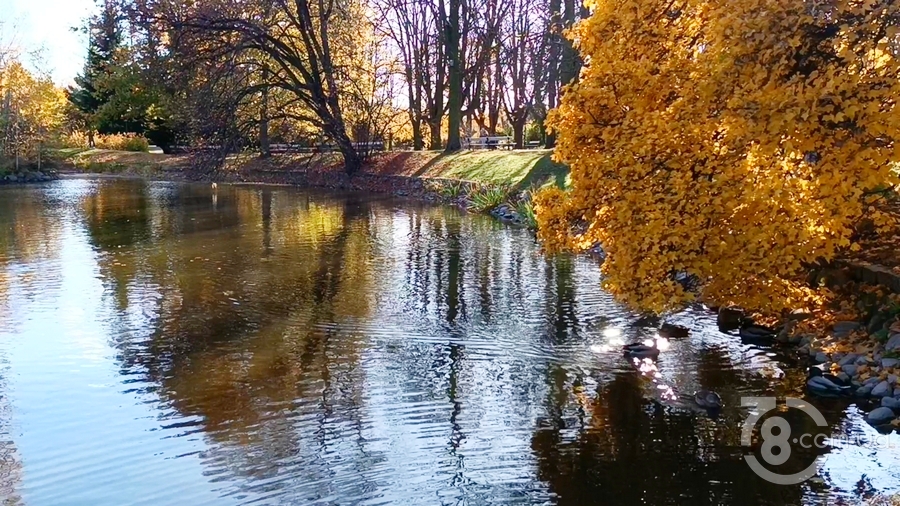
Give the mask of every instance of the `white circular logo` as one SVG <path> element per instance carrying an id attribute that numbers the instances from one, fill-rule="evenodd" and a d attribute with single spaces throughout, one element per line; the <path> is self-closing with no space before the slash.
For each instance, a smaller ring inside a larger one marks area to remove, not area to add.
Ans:
<path id="1" fill-rule="evenodd" d="M 791 455 L 791 442 L 802 441 L 808 434 L 791 439 L 791 426 L 785 418 L 778 416 L 769 416 L 759 429 L 763 442 L 760 449 L 760 456 L 765 463 L 771 466 L 777 466 L 785 463 Z M 786 475 L 773 472 L 764 467 L 754 455 L 745 455 L 745 459 L 750 467 L 758 476 L 772 483 L 782 485 L 791 485 L 800 483 L 816 475 L 823 456 L 819 456 L 805 469 L 797 473 Z M 741 397 L 741 406 L 754 409 L 742 425 L 741 446 L 751 446 L 753 430 L 763 415 L 778 408 L 775 397 Z M 805 413 L 820 427 L 828 427 L 824 417 L 817 409 L 801 399 L 787 398 L 785 403 L 788 409 L 797 409 Z"/>

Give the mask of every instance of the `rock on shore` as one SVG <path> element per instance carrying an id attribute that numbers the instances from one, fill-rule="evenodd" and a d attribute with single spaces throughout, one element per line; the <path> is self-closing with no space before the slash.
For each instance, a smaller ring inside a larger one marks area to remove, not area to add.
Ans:
<path id="1" fill-rule="evenodd" d="M 56 178 L 49 173 L 40 171 L 21 171 L 17 173 L 12 173 L 0 176 L 0 184 L 12 184 L 24 183 L 47 182 Z"/>

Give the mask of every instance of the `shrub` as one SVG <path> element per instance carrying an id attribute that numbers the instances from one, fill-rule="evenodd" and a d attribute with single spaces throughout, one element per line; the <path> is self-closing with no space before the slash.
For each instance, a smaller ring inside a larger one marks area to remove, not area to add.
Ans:
<path id="1" fill-rule="evenodd" d="M 121 145 L 121 150 L 135 152 L 149 152 L 149 141 L 145 137 L 141 136 L 129 136 Z"/>
<path id="2" fill-rule="evenodd" d="M 485 185 L 472 189 L 468 195 L 468 208 L 472 209 L 479 212 L 484 212 L 489 211 L 503 203 L 506 199 L 510 191 L 508 187 L 499 185 Z"/>
<path id="3" fill-rule="evenodd" d="M 536 228 L 537 222 L 533 204 L 530 198 L 519 199 L 515 204 L 515 209 L 517 213 L 526 225 L 531 228 Z"/>
<path id="4" fill-rule="evenodd" d="M 89 149 L 89 140 L 86 133 L 79 131 L 74 131 L 62 135 L 60 139 L 61 147 L 66 148 L 74 148 Z"/>
<path id="5" fill-rule="evenodd" d="M 133 134 L 109 134 L 107 135 L 99 135 L 95 137 L 95 147 L 99 149 L 140 152 L 145 152 L 149 151 L 149 142 L 145 137 Z"/>
<path id="6" fill-rule="evenodd" d="M 449 181 L 442 185 L 439 191 L 442 196 L 449 199 L 456 199 L 464 193 L 465 186 L 463 182 L 457 181 Z"/>
<path id="7" fill-rule="evenodd" d="M 143 136 L 135 134 L 99 134 L 94 136 L 94 147 L 98 149 L 137 152 L 149 152 L 149 142 L 147 138 Z M 62 147 L 67 148 L 81 148 L 86 149 L 90 148 L 88 135 L 80 130 L 63 135 L 60 140 Z"/>
<path id="8" fill-rule="evenodd" d="M 425 188 L 429 191 L 437 194 L 444 198 L 453 200 L 456 199 L 464 194 L 466 189 L 466 184 L 461 181 L 442 180 L 434 179 L 430 179 L 425 182 Z"/>

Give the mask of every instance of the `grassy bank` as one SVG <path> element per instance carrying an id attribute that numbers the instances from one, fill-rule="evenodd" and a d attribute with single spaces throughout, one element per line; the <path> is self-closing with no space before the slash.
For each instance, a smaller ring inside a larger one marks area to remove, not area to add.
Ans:
<path id="1" fill-rule="evenodd" d="M 498 151 L 466 151 L 450 154 L 445 154 L 438 152 L 403 152 L 382 154 L 374 158 L 367 169 L 373 173 L 432 178 L 440 178 L 506 185 L 518 190 L 549 184 L 565 186 L 568 174 L 567 168 L 551 160 L 551 150 L 538 150 Z"/>
<path id="2" fill-rule="evenodd" d="M 566 185 L 567 168 L 552 161 L 550 150 L 486 151 L 466 151 L 450 154 L 429 151 L 417 152 L 406 151 L 375 154 L 362 171 L 367 174 L 393 176 L 451 179 L 506 186 L 518 190 L 546 184 Z M 90 173 L 152 172 L 183 169 L 191 166 L 188 155 L 172 155 L 92 149 L 66 149 L 56 151 L 54 156 L 72 170 Z M 261 170 L 266 171 L 289 171 L 340 172 L 342 168 L 340 155 L 334 153 L 316 154 L 285 154 L 263 159 L 251 154 L 229 156 L 223 171 L 232 172 Z"/>
<path id="3" fill-rule="evenodd" d="M 189 165 L 187 157 L 183 155 L 171 155 L 136 152 L 95 149 L 68 148 L 56 150 L 51 153 L 51 157 L 59 163 L 65 170 L 88 173 L 129 173 L 149 175 L 171 170 L 178 170 Z"/>

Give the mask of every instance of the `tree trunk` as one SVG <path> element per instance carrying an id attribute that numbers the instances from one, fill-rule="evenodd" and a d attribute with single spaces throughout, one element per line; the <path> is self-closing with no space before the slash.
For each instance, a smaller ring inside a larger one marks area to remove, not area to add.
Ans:
<path id="1" fill-rule="evenodd" d="M 574 47 L 569 39 L 562 37 L 560 42 L 561 44 L 558 86 L 556 90 L 556 97 L 557 105 L 561 103 L 564 92 L 563 87 L 577 80 L 581 64 L 580 58 L 577 51 Z M 563 24 L 565 29 L 570 29 L 575 23 L 581 12 L 574 0 L 564 0 L 564 15 Z M 546 148 L 551 148 L 555 147 L 556 138 L 555 133 L 547 134 Z"/>
<path id="2" fill-rule="evenodd" d="M 421 122 L 414 119 L 412 121 L 413 143 L 413 149 L 416 151 L 422 151 L 424 146 L 422 134 Z"/>
<path id="3" fill-rule="evenodd" d="M 521 119 L 517 119 L 513 121 L 514 145 L 515 149 L 523 149 L 524 145 L 524 134 L 525 124 L 528 117 Z"/>
<path id="4" fill-rule="evenodd" d="M 430 144 L 429 148 L 432 150 L 440 150 L 442 146 L 441 125 L 441 118 L 440 115 L 436 121 L 429 121 L 430 137 Z"/>
<path id="5" fill-rule="evenodd" d="M 488 106 L 489 110 L 488 131 L 489 135 L 496 136 L 498 127 L 501 109 L 501 90 L 504 85 L 502 71 L 502 65 L 500 59 L 500 53 L 498 50 L 496 54 L 494 82 L 495 91 L 491 98 L 491 102 Z"/>
<path id="6" fill-rule="evenodd" d="M 548 70 L 547 92 L 548 110 L 554 110 L 558 105 L 558 96 L 559 92 L 561 47 L 564 43 L 561 33 L 562 27 L 561 0 L 550 0 L 550 4 L 551 22 L 550 22 Z M 551 132 L 547 132 L 545 138 L 545 148 L 551 149 L 555 147 L 555 134 Z"/>
<path id="7" fill-rule="evenodd" d="M 269 91 L 267 87 L 262 90 L 260 113 L 259 136 L 260 152 L 262 158 L 267 158 L 271 156 L 270 142 L 269 137 L 269 125 L 268 102 Z M 263 83 L 267 82 L 268 78 L 268 68 L 263 68 Z"/>
<path id="8" fill-rule="evenodd" d="M 411 66 L 407 65 L 405 69 L 407 83 L 407 87 L 410 99 L 409 114 L 413 135 L 413 149 L 420 152 L 423 148 L 422 125 L 422 106 L 421 102 L 422 86 L 420 76 L 415 76 Z"/>
<path id="9" fill-rule="evenodd" d="M 345 173 L 349 175 L 355 174 L 361 171 L 362 167 L 362 158 L 359 153 L 353 145 L 349 138 L 345 137 L 344 140 L 336 142 L 344 160 L 344 165 Z"/>
<path id="10" fill-rule="evenodd" d="M 448 139 L 445 152 L 453 152 L 461 149 L 460 134 L 462 115 L 462 73 L 460 51 L 460 6 L 461 0 L 449 0 L 449 20 L 446 24 L 445 29 L 446 45 L 447 49 L 449 86 L 448 95 Z"/>
<path id="11" fill-rule="evenodd" d="M 352 175 L 360 171 L 362 167 L 363 159 L 359 152 L 353 144 L 342 124 L 341 126 L 332 130 L 328 136 L 334 141 L 343 157 L 345 174 Z"/>
<path id="12" fill-rule="evenodd" d="M 560 69 L 560 82 L 562 86 L 567 85 L 576 79 L 579 71 L 579 56 L 573 45 L 572 41 L 564 37 L 562 42 L 562 51 Z M 580 13 L 580 9 L 577 8 L 575 0 L 564 0 L 564 25 L 565 29 L 571 29 L 574 25 Z"/>

